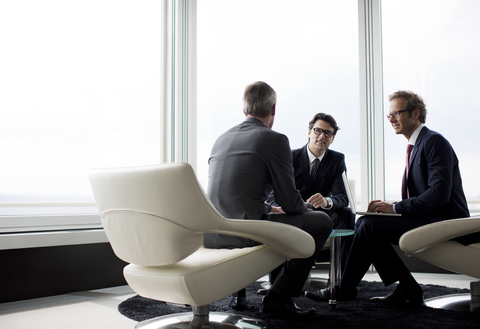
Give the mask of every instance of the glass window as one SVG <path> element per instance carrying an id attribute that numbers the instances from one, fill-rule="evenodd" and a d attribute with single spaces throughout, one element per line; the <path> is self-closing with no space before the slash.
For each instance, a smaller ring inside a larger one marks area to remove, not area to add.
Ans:
<path id="1" fill-rule="evenodd" d="M 160 11 L 161 1 L 98 0 L 65 1 L 61 0 L 20 0 L 1 2 L 0 7 L 0 104 L 1 113 L 0 132 L 0 215 L 69 212 L 96 212 L 95 208 L 69 209 L 62 207 L 31 207 L 36 204 L 55 206 L 63 204 L 93 203 L 88 177 L 89 168 L 98 167 L 138 165 L 157 163 L 161 160 L 160 110 L 161 30 Z"/>
<path id="2" fill-rule="evenodd" d="M 244 89 L 248 84 L 260 80 L 267 82 L 277 91 L 277 113 L 273 129 L 287 135 L 292 149 L 303 147 L 307 142 L 308 123 L 316 113 L 323 112 L 333 115 L 341 129 L 330 148 L 345 154 L 349 177 L 355 179 L 357 194 L 360 190 L 360 154 L 358 33 L 357 0 L 340 1 L 316 0 L 286 1 L 268 0 L 226 1 L 204 0 L 198 2 L 198 145 L 198 159 L 197 168 L 199 179 L 205 188 L 207 184 L 208 160 L 212 145 L 218 136 L 228 129 L 244 120 L 242 98 Z"/>
<path id="3" fill-rule="evenodd" d="M 389 110 L 388 95 L 400 89 L 410 90 L 422 96 L 427 104 L 427 115 L 426 126 L 444 135 L 452 145 L 459 159 L 464 190 L 472 212 L 477 210 L 480 198 L 478 162 L 480 161 L 480 155 L 473 143 L 480 139 L 480 132 L 477 126 L 477 114 L 480 107 L 480 99 L 476 96 L 480 87 L 480 46 L 478 42 L 480 31 L 480 2 L 472 0 L 445 1 L 417 0 L 396 1 L 392 0 L 382 0 L 382 11 L 385 112 Z M 404 160 L 407 141 L 404 137 L 395 135 L 388 121 L 385 119 L 385 146 L 386 198 L 392 200 L 401 200 L 401 182 L 404 169 Z"/>

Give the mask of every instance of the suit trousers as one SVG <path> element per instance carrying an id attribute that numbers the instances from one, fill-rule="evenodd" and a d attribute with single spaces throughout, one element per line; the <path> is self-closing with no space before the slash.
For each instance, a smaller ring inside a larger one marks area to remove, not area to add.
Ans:
<path id="1" fill-rule="evenodd" d="M 355 216 L 349 207 L 342 207 L 335 212 L 330 215 L 333 222 L 333 229 L 346 229 L 355 230 Z M 350 236 L 342 237 L 341 242 L 341 270 L 343 274 L 349 255 L 353 242 L 354 236 L 352 235 Z M 272 284 L 275 280 L 283 267 L 283 264 L 269 273 L 269 280 Z"/>
<path id="2" fill-rule="evenodd" d="M 404 217 L 374 216 L 368 215 L 359 218 L 356 223 L 355 232 L 355 236 L 348 261 L 340 283 L 340 287 L 342 291 L 353 291 L 363 278 L 372 263 L 375 267 L 385 286 L 387 286 L 403 279 L 412 277 L 410 272 L 398 255 L 392 245 L 398 245 L 400 237 L 406 232 L 412 229 L 431 223 L 430 219 L 423 217 Z"/>
<path id="3" fill-rule="evenodd" d="M 266 220 L 292 225 L 301 229 L 310 234 L 313 238 L 315 242 L 315 250 L 312 256 L 305 258 L 288 260 L 283 265 L 277 277 L 273 283 L 271 289 L 275 292 L 281 295 L 291 297 L 298 297 L 301 293 L 303 287 L 316 260 L 318 255 L 329 236 L 333 227 L 333 222 L 329 216 L 322 212 L 310 211 L 298 215 L 286 214 L 270 214 Z"/>

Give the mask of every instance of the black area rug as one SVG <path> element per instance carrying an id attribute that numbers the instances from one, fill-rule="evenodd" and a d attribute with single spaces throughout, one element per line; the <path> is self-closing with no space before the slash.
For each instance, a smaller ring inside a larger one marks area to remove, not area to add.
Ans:
<path id="1" fill-rule="evenodd" d="M 234 313 L 265 320 L 269 329 L 314 328 L 386 328 L 390 329 L 401 328 L 439 328 L 443 329 L 454 328 L 480 328 L 480 314 L 467 311 L 456 311 L 436 309 L 425 307 L 389 306 L 368 302 L 372 296 L 385 296 L 394 289 L 394 285 L 385 288 L 381 282 L 367 282 L 363 281 L 358 288 L 357 300 L 348 302 L 338 302 L 337 309 L 331 309 L 326 302 L 322 303 L 314 302 L 303 296 L 295 299 L 298 306 L 303 307 L 314 307 L 316 311 L 314 315 L 303 318 L 277 318 L 266 316 L 260 311 L 262 297 L 255 293 L 260 287 L 260 283 L 256 282 L 247 288 L 247 300 L 249 306 L 247 310 L 240 312 L 230 309 L 228 305 L 230 297 L 225 298 L 212 304 L 210 308 L 211 312 L 223 312 Z M 141 321 L 164 315 L 191 311 L 190 307 L 171 306 L 162 302 L 149 299 L 138 296 L 134 296 L 120 304 L 118 308 L 119 312 L 130 319 Z M 425 295 L 425 299 L 449 294 L 468 293 L 469 289 L 460 289 L 434 285 L 422 285 Z"/>

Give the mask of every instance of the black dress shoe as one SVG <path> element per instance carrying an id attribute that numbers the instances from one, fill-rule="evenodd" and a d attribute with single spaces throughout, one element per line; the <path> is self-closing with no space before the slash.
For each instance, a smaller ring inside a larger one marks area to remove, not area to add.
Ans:
<path id="1" fill-rule="evenodd" d="M 230 301 L 229 306 L 233 309 L 237 310 L 238 311 L 242 311 L 246 309 L 247 307 L 246 297 L 232 297 Z"/>
<path id="2" fill-rule="evenodd" d="M 305 295 L 306 297 L 315 301 L 329 301 L 330 299 L 330 288 L 323 288 L 325 289 L 321 289 L 312 291 L 305 291 Z M 344 291 L 343 294 L 337 286 L 336 291 L 336 300 L 339 301 L 348 301 L 355 300 L 357 293 L 355 289 L 355 292 L 350 294 L 346 294 Z"/>
<path id="3" fill-rule="evenodd" d="M 393 292 L 384 297 L 373 297 L 369 300 L 373 302 L 396 304 L 404 303 L 411 305 L 424 305 L 423 290 L 420 286 L 414 287 L 407 287 L 399 283 Z"/>
<path id="4" fill-rule="evenodd" d="M 285 302 L 272 298 L 264 297 L 262 303 L 262 312 L 266 314 L 276 315 L 280 315 L 285 316 L 285 315 L 296 316 L 304 316 L 312 314 L 315 312 L 314 308 L 307 308 L 305 309 L 299 308 L 291 299 L 290 302 Z"/>

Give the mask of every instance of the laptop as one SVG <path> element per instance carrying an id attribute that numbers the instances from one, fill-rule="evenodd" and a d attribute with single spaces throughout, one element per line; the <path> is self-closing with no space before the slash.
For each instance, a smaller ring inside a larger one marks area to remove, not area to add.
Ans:
<path id="1" fill-rule="evenodd" d="M 350 188 L 346 174 L 346 172 L 342 172 L 342 177 L 347 195 L 349 202 L 350 207 L 352 211 L 352 213 L 359 215 L 370 215 L 393 216 L 397 216 L 395 217 L 401 216 L 401 214 L 393 213 L 370 212 L 368 212 L 356 211 L 356 205 L 350 189 Z"/>

